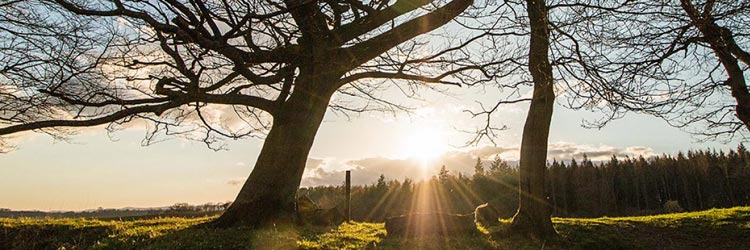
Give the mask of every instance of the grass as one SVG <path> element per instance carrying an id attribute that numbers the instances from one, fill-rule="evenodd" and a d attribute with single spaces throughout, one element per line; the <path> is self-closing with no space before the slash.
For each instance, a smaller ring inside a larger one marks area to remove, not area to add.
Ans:
<path id="1" fill-rule="evenodd" d="M 726 209 L 715 209 L 704 211 L 649 216 L 585 219 L 559 218 L 553 219 L 557 230 L 572 249 L 715 249 L 750 249 L 750 207 L 737 207 Z"/>
<path id="2" fill-rule="evenodd" d="M 543 242 L 516 238 L 492 238 L 490 232 L 507 229 L 508 221 L 501 221 L 499 226 L 479 229 L 484 233 L 468 236 L 413 238 L 409 239 L 388 237 L 382 223 L 345 223 L 335 228 L 307 227 L 280 227 L 261 230 L 252 230 L 248 228 L 212 229 L 196 227 L 200 223 L 208 221 L 214 217 L 190 218 L 160 218 L 121 220 L 72 219 L 12 219 L 0 218 L 0 249 L 308 249 L 312 250 L 323 249 L 702 249 L 750 249 L 750 207 L 738 207 L 727 209 L 716 209 L 705 211 L 651 216 L 583 219 L 575 218 L 552 218 L 560 237 L 552 241 Z"/>

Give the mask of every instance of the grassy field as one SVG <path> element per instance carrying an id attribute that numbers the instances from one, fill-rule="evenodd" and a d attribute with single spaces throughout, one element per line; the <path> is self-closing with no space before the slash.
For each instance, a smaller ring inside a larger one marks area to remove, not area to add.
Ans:
<path id="1" fill-rule="evenodd" d="M 524 240 L 516 238 L 494 238 L 490 236 L 492 231 L 503 231 L 508 221 L 502 221 L 500 226 L 482 230 L 482 234 L 460 237 L 408 239 L 388 237 L 382 223 L 346 223 L 336 228 L 304 227 L 300 228 L 284 227 L 261 230 L 251 230 L 246 228 L 220 229 L 208 229 L 195 226 L 213 218 L 165 218 L 121 220 L 63 219 L 0 219 L 0 249 L 703 249 L 750 249 L 750 207 L 738 207 L 727 209 L 715 209 L 706 211 L 652 216 L 585 219 L 565 218 L 554 218 L 555 227 L 560 236 L 557 240 L 544 242 Z"/>

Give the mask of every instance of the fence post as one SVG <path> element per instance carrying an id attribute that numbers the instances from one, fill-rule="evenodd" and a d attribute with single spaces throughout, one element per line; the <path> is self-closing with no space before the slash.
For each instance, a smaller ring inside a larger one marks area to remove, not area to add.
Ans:
<path id="1" fill-rule="evenodd" d="M 351 203 L 351 171 L 347 169 L 346 174 L 345 187 L 345 191 L 346 199 L 345 197 L 346 213 L 346 220 L 348 223 L 351 219 L 351 206 L 350 201 Z"/>

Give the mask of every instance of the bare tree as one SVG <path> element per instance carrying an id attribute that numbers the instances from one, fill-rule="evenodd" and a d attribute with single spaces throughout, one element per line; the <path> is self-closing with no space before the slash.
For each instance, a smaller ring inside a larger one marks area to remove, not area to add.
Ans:
<path id="1" fill-rule="evenodd" d="M 492 124 L 492 115 L 505 104 L 532 101 L 522 139 L 521 174 L 532 178 L 521 184 L 519 212 L 533 208 L 538 211 L 526 213 L 538 223 L 516 223 L 514 218 L 514 225 L 533 225 L 532 235 L 543 237 L 552 233 L 549 213 L 544 213 L 544 162 L 549 124 L 545 117 L 552 114 L 552 105 L 544 100 L 554 100 L 554 95 L 564 95 L 565 107 L 576 109 L 590 109 L 602 111 L 606 115 L 600 120 L 588 122 L 586 126 L 599 127 L 630 112 L 646 113 L 666 119 L 671 125 L 684 128 L 701 122 L 707 126 L 695 132 L 713 139 L 723 135 L 732 136 L 747 124 L 748 92 L 744 75 L 749 65 L 745 59 L 747 52 L 740 46 L 748 40 L 749 1 L 680 0 L 642 1 L 554 0 L 550 1 L 504 1 L 493 6 L 490 11 L 474 15 L 484 21 L 479 25 L 466 25 L 490 33 L 495 45 L 492 50 L 501 51 L 504 74 L 517 77 L 499 84 L 501 88 L 517 89 L 506 98 L 502 98 L 489 108 L 482 106 L 480 111 L 470 111 L 473 116 L 483 118 L 485 125 L 477 130 L 473 142 L 495 138 L 497 130 L 508 129 Z M 538 17 L 545 17 L 549 30 L 548 36 L 542 35 Z M 548 51 L 549 69 L 540 63 L 542 51 Z M 531 6 L 540 6 L 547 2 L 543 16 Z M 530 97 L 521 94 L 529 85 L 533 91 Z M 528 61 L 518 49 L 528 49 Z M 508 54 L 508 46 L 518 48 Z M 542 88 L 547 82 L 549 76 L 549 90 Z"/>
<path id="2" fill-rule="evenodd" d="M 29 131 L 41 132 L 63 138 L 78 127 L 105 125 L 112 131 L 129 125 L 135 120 L 145 121 L 150 130 L 143 144 L 148 144 L 166 135 L 175 135 L 204 141 L 213 148 L 223 139 L 265 135 L 265 142 L 252 172 L 233 203 L 213 225 L 221 227 L 240 225 L 264 225 L 293 218 L 295 193 L 299 186 L 309 152 L 326 110 L 349 112 L 404 108 L 378 96 L 376 91 L 389 83 L 409 95 L 426 83 L 445 85 L 471 84 L 494 78 L 493 63 L 483 64 L 466 56 L 465 49 L 477 39 L 449 40 L 430 49 L 424 40 L 413 40 L 448 23 L 471 5 L 473 0 L 427 0 L 361 1 L 357 0 L 211 1 L 32 0 L 28 1 L 3 1 L 0 10 L 0 35 L 4 36 L 2 56 L 11 60 L 2 60 L 0 86 L 0 136 Z"/>
<path id="3" fill-rule="evenodd" d="M 518 209 L 512 220 L 510 233 L 540 239 L 548 239 L 557 236 L 551 221 L 551 210 L 547 201 L 545 187 L 546 163 L 549 133 L 556 95 L 554 86 L 553 67 L 550 61 L 550 51 L 551 36 L 547 0 L 526 0 L 524 1 L 505 1 L 494 6 L 491 11 L 474 15 L 485 21 L 478 25 L 466 24 L 472 28 L 489 32 L 492 43 L 489 48 L 496 53 L 504 75 L 510 77 L 498 83 L 499 88 L 513 90 L 509 96 L 498 101 L 490 108 L 481 107 L 481 111 L 468 111 L 475 117 L 484 117 L 484 126 L 477 130 L 472 144 L 487 139 L 494 141 L 497 130 L 507 129 L 506 127 L 496 128 L 492 122 L 492 116 L 503 104 L 531 102 L 524 126 L 520 150 L 518 200 Z M 520 92 L 530 88 L 531 92 L 529 97 L 520 95 Z"/>
<path id="4" fill-rule="evenodd" d="M 658 1 L 581 1 L 558 4 L 566 7 L 566 15 L 570 17 L 569 21 L 555 24 L 554 30 L 561 36 L 555 47 L 558 69 L 565 74 L 569 107 L 601 110 L 610 115 L 587 125 L 598 127 L 613 119 L 619 118 L 629 111 L 650 114 L 664 119 L 671 125 L 686 129 L 706 139 L 732 138 L 737 135 L 745 136 L 750 127 L 750 94 L 747 88 L 746 74 L 750 61 L 750 54 L 740 45 L 747 44 L 750 31 L 750 1 L 720 0 L 662 0 Z"/>
<path id="5" fill-rule="evenodd" d="M 512 221 L 511 228 L 516 233 L 525 234 L 544 239 L 554 237 L 556 233 L 550 220 L 551 212 L 546 197 L 545 182 L 548 141 L 555 97 L 552 70 L 549 59 L 550 33 L 548 22 L 548 12 L 545 0 L 527 0 L 527 9 L 530 31 L 528 69 L 533 81 L 533 90 L 529 109 L 523 131 L 520 153 L 519 170 L 519 207 Z"/>

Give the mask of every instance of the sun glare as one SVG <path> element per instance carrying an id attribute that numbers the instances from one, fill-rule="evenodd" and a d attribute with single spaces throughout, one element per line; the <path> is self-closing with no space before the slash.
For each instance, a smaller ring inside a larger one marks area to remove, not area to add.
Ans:
<path id="1" fill-rule="evenodd" d="M 403 144 L 403 148 L 402 150 L 407 158 L 418 160 L 423 168 L 437 160 L 441 155 L 447 151 L 448 147 L 445 135 L 442 131 L 432 128 L 426 128 L 415 132 L 410 135 Z"/>

